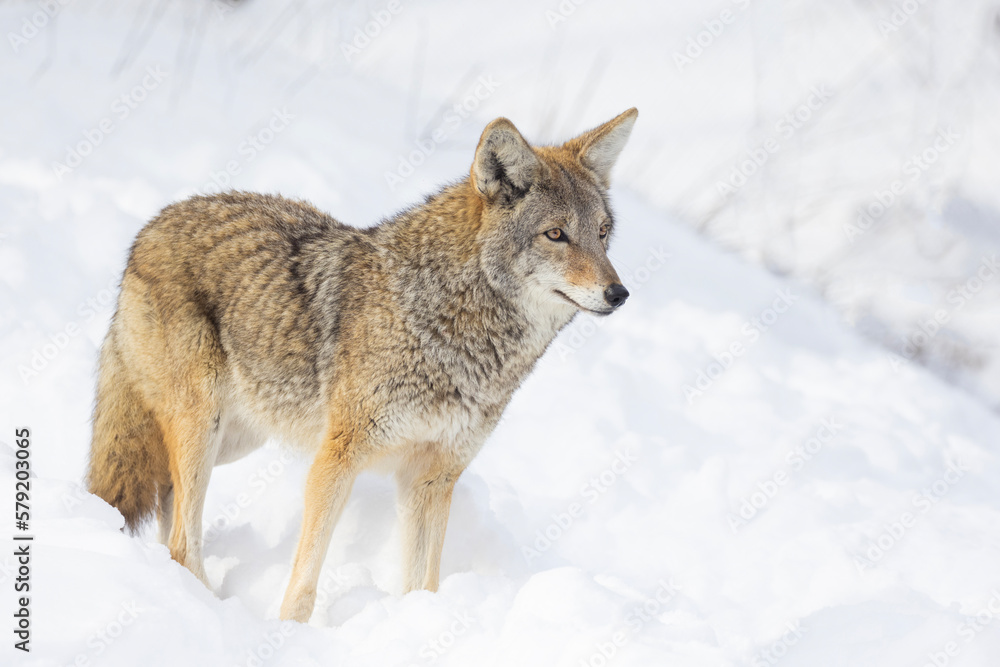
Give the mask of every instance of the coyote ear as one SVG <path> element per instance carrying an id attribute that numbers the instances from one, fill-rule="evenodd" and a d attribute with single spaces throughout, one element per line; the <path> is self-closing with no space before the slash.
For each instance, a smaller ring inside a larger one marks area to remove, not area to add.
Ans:
<path id="1" fill-rule="evenodd" d="M 638 114 L 637 109 L 633 107 L 607 122 L 567 142 L 564 146 L 576 154 L 583 165 L 595 173 L 603 186 L 607 188 L 610 183 L 610 173 L 630 134 Z"/>
<path id="2" fill-rule="evenodd" d="M 524 195 L 536 178 L 539 167 L 539 161 L 532 149 L 510 120 L 501 117 L 494 120 L 485 128 L 477 147 L 471 170 L 471 179 L 476 189 L 483 198 L 489 200 L 499 199 L 507 204 L 512 203 Z"/>

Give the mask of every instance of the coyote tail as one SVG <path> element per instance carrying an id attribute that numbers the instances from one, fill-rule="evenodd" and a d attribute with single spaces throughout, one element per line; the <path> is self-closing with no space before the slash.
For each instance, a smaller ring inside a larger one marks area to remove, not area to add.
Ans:
<path id="1" fill-rule="evenodd" d="M 128 378 L 112 329 L 101 349 L 97 395 L 93 419 L 93 433 L 89 464 L 86 481 L 89 491 L 102 498 L 120 511 L 130 532 L 134 534 L 156 509 L 158 484 L 170 484 L 166 452 L 161 431 L 155 419 Z"/>

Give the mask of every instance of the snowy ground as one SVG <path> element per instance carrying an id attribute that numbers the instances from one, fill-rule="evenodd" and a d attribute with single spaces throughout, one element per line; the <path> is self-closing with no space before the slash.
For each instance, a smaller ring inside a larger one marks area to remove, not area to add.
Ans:
<path id="1" fill-rule="evenodd" d="M 1000 464 L 996 338 L 1000 283 L 988 271 L 1000 241 L 997 224 L 997 44 L 988 1 L 826 4 L 821 2 L 559 3 L 494 5 L 376 2 L 345 7 L 317 0 L 266 2 L 122 1 L 62 4 L 33 31 L 26 26 L 45 3 L 4 2 L 0 110 L 0 340 L 5 351 L 0 386 L 0 498 L 12 498 L 14 427 L 31 426 L 33 467 L 32 653 L 15 652 L 10 634 L 0 649 L 2 665 L 581 665 L 994 666 L 1000 648 Z M 153 540 L 123 536 L 119 513 L 82 489 L 97 347 L 106 329 L 127 247 L 143 222 L 171 200 L 229 185 L 305 198 L 350 224 L 368 225 L 466 171 L 482 125 L 502 113 L 536 141 L 561 141 L 635 104 L 641 115 L 616 175 L 614 198 L 621 224 L 612 255 L 632 296 L 624 310 L 605 320 L 580 318 L 564 332 L 512 402 L 498 430 L 457 486 L 437 594 L 398 595 L 398 540 L 391 480 L 363 475 L 334 536 L 315 613 L 308 627 L 276 620 L 301 517 L 302 480 L 308 463 L 273 445 L 214 472 L 205 514 L 209 592 Z M 14 613 L 14 559 L 6 546 L 0 554 L 0 614 Z M 894 201 L 858 236 L 844 229 L 898 181 Z M 769 159 L 730 194 L 719 190 L 741 163 L 764 147 Z M 705 29 L 713 38 L 690 63 L 676 58 Z M 345 50 L 374 12 L 387 25 Z M 939 154 L 925 170 L 906 162 L 933 146 Z M 812 102 L 808 120 L 780 125 L 782 116 Z M 920 326 L 937 317 L 944 325 L 920 338 Z M 438 126 L 448 139 L 427 143 Z"/>

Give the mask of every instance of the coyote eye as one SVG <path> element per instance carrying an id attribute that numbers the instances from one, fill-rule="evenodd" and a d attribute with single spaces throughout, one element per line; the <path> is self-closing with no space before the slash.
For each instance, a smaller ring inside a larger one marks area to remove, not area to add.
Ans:
<path id="1" fill-rule="evenodd" d="M 600 227 L 599 232 L 599 237 L 602 239 L 606 238 L 610 230 L 610 226 L 606 224 Z"/>
<path id="2" fill-rule="evenodd" d="M 558 228 L 554 228 L 545 232 L 545 236 L 549 239 L 555 241 L 560 241 L 564 242 L 567 241 L 566 237 L 562 229 Z"/>

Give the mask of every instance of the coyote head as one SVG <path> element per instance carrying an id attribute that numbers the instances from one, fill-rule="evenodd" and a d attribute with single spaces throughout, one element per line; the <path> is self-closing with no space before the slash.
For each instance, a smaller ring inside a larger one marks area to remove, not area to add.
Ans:
<path id="1" fill-rule="evenodd" d="M 517 289 L 542 306 L 577 309 L 607 315 L 624 303 L 629 294 L 608 258 L 607 249 L 615 225 L 607 197 L 610 172 L 631 131 L 638 112 L 633 108 L 604 124 L 559 146 L 531 147 L 509 120 L 499 117 L 486 127 L 479 142 L 471 170 L 471 182 L 483 204 L 481 236 L 483 265 L 492 282 L 508 290 Z"/>

